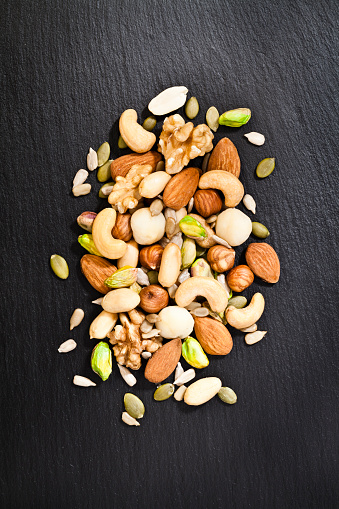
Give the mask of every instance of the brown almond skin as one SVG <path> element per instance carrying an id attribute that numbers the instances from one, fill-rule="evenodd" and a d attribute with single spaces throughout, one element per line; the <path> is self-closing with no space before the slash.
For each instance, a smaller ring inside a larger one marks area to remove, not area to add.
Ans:
<path id="1" fill-rule="evenodd" d="M 161 154 L 154 151 L 150 151 L 143 154 L 139 154 L 133 153 L 122 156 L 116 159 L 112 162 L 110 167 L 111 171 L 112 179 L 115 180 L 117 176 L 121 176 L 125 177 L 126 175 L 133 165 L 138 164 L 150 164 L 152 167 L 152 171 L 154 171 L 157 164 L 162 158 Z"/>
<path id="2" fill-rule="evenodd" d="M 117 216 L 115 224 L 112 230 L 112 234 L 114 238 L 122 240 L 126 242 L 127 242 L 132 239 L 133 234 L 130 223 L 131 223 L 131 214 L 127 213 L 123 214 L 118 213 Z"/>
<path id="3" fill-rule="evenodd" d="M 156 244 L 142 248 L 139 254 L 139 259 L 142 266 L 151 270 L 159 270 L 164 249 L 160 244 Z"/>
<path id="4" fill-rule="evenodd" d="M 230 139 L 225 137 L 220 140 L 217 144 L 213 150 L 209 159 L 208 166 L 208 171 L 216 170 L 220 170 L 227 171 L 239 178 L 240 172 L 240 160 L 237 149 Z"/>
<path id="5" fill-rule="evenodd" d="M 168 342 L 155 352 L 152 357 L 148 360 L 144 374 L 145 378 L 151 382 L 157 384 L 161 382 L 171 375 L 175 369 L 181 357 L 182 343 L 179 337 Z"/>
<path id="6" fill-rule="evenodd" d="M 140 307 L 148 313 L 157 313 L 168 305 L 169 299 L 169 294 L 164 288 L 159 285 L 150 285 L 143 288 L 139 294 L 140 298 Z"/>
<path id="7" fill-rule="evenodd" d="M 251 269 L 246 265 L 239 265 L 231 270 L 227 275 L 227 282 L 229 287 L 235 292 L 239 293 L 250 286 L 254 280 L 254 275 Z"/>
<path id="8" fill-rule="evenodd" d="M 212 269 L 213 270 L 220 273 L 230 270 L 234 266 L 235 256 L 235 250 L 219 245 L 215 245 L 209 249 L 207 255 L 207 259 Z"/>
<path id="9" fill-rule="evenodd" d="M 163 193 L 163 201 L 166 207 L 169 207 L 175 210 L 178 210 L 186 206 L 196 191 L 198 185 L 200 173 L 198 168 L 190 167 L 173 176 L 166 186 Z"/>
<path id="10" fill-rule="evenodd" d="M 207 354 L 214 355 L 227 355 L 232 350 L 233 344 L 232 337 L 227 328 L 220 322 L 208 317 L 198 317 L 194 316 L 194 328 L 196 336 L 202 347 Z"/>
<path id="11" fill-rule="evenodd" d="M 274 249 L 268 243 L 251 243 L 246 250 L 245 258 L 248 265 L 255 275 L 269 283 L 274 283 L 278 282 L 280 275 L 280 264 L 278 256 Z"/>
<path id="12" fill-rule="evenodd" d="M 86 254 L 81 258 L 80 263 L 81 269 L 84 275 L 93 288 L 94 288 L 99 292 L 103 294 L 108 293 L 111 289 L 104 284 L 104 280 L 116 272 L 117 268 L 113 264 L 107 260 L 98 256 L 90 254 Z"/>
<path id="13" fill-rule="evenodd" d="M 219 213 L 222 207 L 223 202 L 217 191 L 210 189 L 205 190 L 199 190 L 195 192 L 194 199 L 194 206 L 198 213 L 202 216 L 206 218 L 212 215 Z"/>

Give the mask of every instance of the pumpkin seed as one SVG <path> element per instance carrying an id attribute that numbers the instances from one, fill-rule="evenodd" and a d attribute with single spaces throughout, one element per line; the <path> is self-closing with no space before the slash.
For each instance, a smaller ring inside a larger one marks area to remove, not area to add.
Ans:
<path id="1" fill-rule="evenodd" d="M 149 271 L 147 274 L 150 284 L 158 284 L 158 272 L 156 271 Z"/>
<path id="2" fill-rule="evenodd" d="M 212 131 L 216 132 L 219 126 L 219 113 L 216 107 L 212 106 L 207 110 L 206 115 L 206 122 Z"/>
<path id="3" fill-rule="evenodd" d="M 142 125 L 143 128 L 148 131 L 152 131 L 155 127 L 157 122 L 156 118 L 153 116 L 148 116 L 144 121 Z"/>
<path id="4" fill-rule="evenodd" d="M 223 387 L 219 390 L 218 394 L 219 398 L 224 402 L 228 404 L 235 404 L 237 401 L 237 396 L 236 394 L 231 388 L 227 387 Z"/>
<path id="5" fill-rule="evenodd" d="M 123 149 L 127 148 L 127 145 L 121 135 L 120 134 L 118 141 L 118 148 Z"/>
<path id="6" fill-rule="evenodd" d="M 256 169 L 256 173 L 257 177 L 261 178 L 265 178 L 270 175 L 273 171 L 275 167 L 275 158 L 264 158 L 258 165 Z"/>
<path id="7" fill-rule="evenodd" d="M 113 160 L 109 160 L 105 163 L 98 169 L 97 174 L 97 178 L 99 182 L 105 182 L 109 179 L 111 178 L 111 174 L 110 167 Z"/>
<path id="8" fill-rule="evenodd" d="M 236 296 L 229 299 L 227 307 L 233 306 L 238 309 L 240 309 L 246 306 L 247 302 L 247 301 L 246 297 L 242 296 Z"/>
<path id="9" fill-rule="evenodd" d="M 185 112 L 186 116 L 190 119 L 194 119 L 198 114 L 199 110 L 199 104 L 197 99 L 195 98 L 197 97 L 191 97 L 187 102 L 185 106 Z"/>
<path id="10" fill-rule="evenodd" d="M 173 384 L 169 383 L 166 383 L 166 384 L 159 386 L 154 393 L 154 397 L 153 395 L 155 401 L 162 401 L 166 400 L 172 396 L 174 392 L 175 388 Z"/>
<path id="11" fill-rule="evenodd" d="M 56 276 L 60 278 L 61 279 L 67 279 L 69 275 L 69 268 L 67 263 L 65 259 L 59 255 L 55 254 L 52 254 L 50 258 L 50 264 L 52 269 Z"/>
<path id="12" fill-rule="evenodd" d="M 266 226 L 258 222 L 252 222 L 252 232 L 256 237 L 264 239 L 270 235 L 270 233 Z"/>
<path id="13" fill-rule="evenodd" d="M 126 412 L 131 416 L 136 419 L 139 419 L 143 417 L 145 412 L 145 408 L 143 403 L 138 397 L 131 393 L 126 393 L 124 396 L 124 404 Z"/>
<path id="14" fill-rule="evenodd" d="M 108 161 L 110 154 L 110 146 L 108 142 L 104 142 L 99 148 L 97 151 L 98 162 L 98 166 L 100 167 Z"/>
<path id="15" fill-rule="evenodd" d="M 107 198 L 107 197 L 110 193 L 114 185 L 114 182 L 106 182 L 100 189 L 98 194 L 99 198 Z M 104 190 L 107 189 L 107 191 Z"/>

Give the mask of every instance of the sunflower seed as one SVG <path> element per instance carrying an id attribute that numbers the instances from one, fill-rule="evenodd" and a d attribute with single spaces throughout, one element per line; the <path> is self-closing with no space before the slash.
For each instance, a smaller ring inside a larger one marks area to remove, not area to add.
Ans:
<path id="1" fill-rule="evenodd" d="M 177 244 L 180 249 L 181 249 L 183 242 L 182 233 L 181 231 L 177 233 L 172 237 L 171 242 Z"/>
<path id="2" fill-rule="evenodd" d="M 164 237 L 163 238 L 159 240 L 159 244 L 164 248 L 166 247 L 166 245 L 170 243 L 170 240 L 168 238 Z"/>
<path id="3" fill-rule="evenodd" d="M 144 339 L 148 339 L 159 336 L 160 330 L 156 329 L 152 329 L 152 330 L 146 333 L 142 333 L 142 338 Z"/>
<path id="4" fill-rule="evenodd" d="M 209 315 L 209 310 L 207 308 L 203 307 L 199 307 L 191 311 L 191 314 L 197 317 L 205 317 Z"/>
<path id="5" fill-rule="evenodd" d="M 138 268 L 137 279 L 137 283 L 142 286 L 149 286 L 150 284 L 149 278 L 148 277 L 146 273 L 140 268 Z"/>
<path id="6" fill-rule="evenodd" d="M 212 237 L 217 243 L 218 244 L 222 245 L 227 248 L 232 249 L 232 248 L 225 240 L 221 238 L 216 235 L 213 235 Z"/>
<path id="7" fill-rule="evenodd" d="M 218 282 L 223 286 L 227 293 L 229 298 L 231 292 L 230 288 L 227 283 L 225 274 L 218 274 L 217 279 Z"/>
<path id="8" fill-rule="evenodd" d="M 257 132 L 251 132 L 243 135 L 246 137 L 250 143 L 259 146 L 263 145 L 265 142 L 265 136 Z"/>
<path id="9" fill-rule="evenodd" d="M 89 194 L 91 190 L 91 184 L 87 183 L 85 183 L 76 186 L 72 188 L 72 192 L 75 197 L 83 196 Z"/>
<path id="10" fill-rule="evenodd" d="M 133 386 L 137 383 L 137 379 L 135 377 L 130 371 L 129 369 L 122 365 L 118 364 L 118 366 L 120 373 L 122 377 L 129 386 Z"/>
<path id="11" fill-rule="evenodd" d="M 122 415 L 122 421 L 127 424 L 131 426 L 140 426 L 140 423 L 126 412 L 123 412 Z"/>
<path id="12" fill-rule="evenodd" d="M 237 396 L 236 394 L 231 388 L 227 387 L 223 387 L 219 390 L 218 394 L 219 398 L 224 402 L 228 404 L 235 404 L 237 401 Z"/>
<path id="13" fill-rule="evenodd" d="M 96 151 L 94 151 L 91 147 L 87 156 L 87 166 L 89 171 L 91 171 L 95 170 L 98 166 L 98 157 Z"/>
<path id="14" fill-rule="evenodd" d="M 140 331 L 143 333 L 147 333 L 151 331 L 153 327 L 153 323 L 152 325 L 147 319 L 145 319 L 140 326 Z"/>
<path id="15" fill-rule="evenodd" d="M 175 283 L 174 285 L 173 285 L 167 289 L 169 294 L 170 298 L 174 299 L 176 291 L 178 287 Z"/>
<path id="16" fill-rule="evenodd" d="M 83 184 L 86 180 L 89 174 L 87 170 L 81 169 L 76 173 L 76 174 L 73 180 L 73 188 L 78 186 L 79 185 Z"/>
<path id="17" fill-rule="evenodd" d="M 209 217 L 206 220 L 207 223 L 214 223 L 216 221 L 217 217 L 217 215 L 213 215 Z"/>
<path id="18" fill-rule="evenodd" d="M 197 302 L 194 302 L 193 300 L 193 302 L 189 304 L 186 308 L 188 311 L 193 311 L 193 310 L 198 308 L 201 307 L 201 304 Z"/>
<path id="19" fill-rule="evenodd" d="M 256 332 L 249 333 L 245 335 L 245 341 L 248 345 L 252 345 L 262 340 L 263 338 L 267 333 L 267 331 L 254 331 Z"/>
<path id="20" fill-rule="evenodd" d="M 257 325 L 256 323 L 246 328 L 240 329 L 243 333 L 244 332 L 249 333 L 257 331 Z"/>
<path id="21" fill-rule="evenodd" d="M 192 380 L 195 376 L 195 371 L 192 367 L 192 369 L 190 369 L 181 374 L 174 382 L 175 385 L 182 385 Z"/>
<path id="22" fill-rule="evenodd" d="M 187 268 L 183 270 L 182 270 L 178 278 L 178 282 L 181 284 L 184 281 L 190 278 L 190 273 L 188 268 Z"/>
<path id="23" fill-rule="evenodd" d="M 194 197 L 192 197 L 189 201 L 187 208 L 187 214 L 188 214 L 192 211 L 194 203 Z"/>
<path id="24" fill-rule="evenodd" d="M 73 379 L 73 383 L 76 385 L 84 387 L 96 386 L 96 384 L 89 379 L 85 377 L 77 375 L 75 375 Z"/>
<path id="25" fill-rule="evenodd" d="M 212 106 L 207 110 L 206 115 L 206 122 L 210 129 L 216 132 L 219 126 L 219 113 L 216 107 Z"/>
<path id="26" fill-rule="evenodd" d="M 77 344 L 73 339 L 68 339 L 59 346 L 58 351 L 60 353 L 66 353 L 71 351 L 76 348 Z"/>
<path id="27" fill-rule="evenodd" d="M 179 378 L 184 372 L 184 370 L 180 362 L 179 361 L 175 370 L 174 378 L 175 380 Z"/>
<path id="28" fill-rule="evenodd" d="M 162 200 L 158 199 L 157 199 L 153 201 L 150 206 L 150 211 L 152 216 L 156 216 L 160 214 L 162 211 L 164 207 Z"/>
<path id="29" fill-rule="evenodd" d="M 103 298 L 104 297 L 101 297 L 97 299 L 91 302 L 94 304 L 101 305 Z"/>
<path id="30" fill-rule="evenodd" d="M 78 308 L 76 309 L 75 309 L 70 319 L 70 330 L 72 330 L 79 325 L 82 321 L 84 317 L 84 312 L 82 309 Z"/>
<path id="31" fill-rule="evenodd" d="M 165 230 L 167 238 L 171 240 L 174 235 L 175 235 L 177 227 L 177 223 L 176 219 L 172 218 L 173 217 L 168 217 L 166 220 Z"/>
<path id="32" fill-rule="evenodd" d="M 187 387 L 185 385 L 181 385 L 176 391 L 174 394 L 174 398 L 178 401 L 182 401 L 184 397 L 185 391 L 186 393 Z"/>
<path id="33" fill-rule="evenodd" d="M 244 206 L 254 214 L 256 213 L 256 203 L 254 199 L 251 195 L 247 194 L 246 194 L 243 199 L 243 202 Z"/>
<path id="34" fill-rule="evenodd" d="M 159 323 L 159 315 L 155 314 L 150 314 L 146 316 L 147 321 L 152 324 L 153 324 L 158 321 Z"/>
<path id="35" fill-rule="evenodd" d="M 209 160 L 211 153 L 209 152 L 210 153 L 206 153 L 203 160 L 202 167 L 202 173 L 204 174 L 207 170 Z"/>
<path id="36" fill-rule="evenodd" d="M 108 185 L 104 184 L 100 190 L 103 196 L 107 196 L 112 192 L 114 185 Z"/>
<path id="37" fill-rule="evenodd" d="M 141 355 L 144 359 L 148 359 L 153 355 L 149 352 L 145 351 L 144 352 L 143 351 Z"/>

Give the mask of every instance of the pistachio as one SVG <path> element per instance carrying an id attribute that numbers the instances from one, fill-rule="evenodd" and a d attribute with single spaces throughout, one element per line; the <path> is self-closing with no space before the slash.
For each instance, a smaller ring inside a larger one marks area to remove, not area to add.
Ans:
<path id="1" fill-rule="evenodd" d="M 87 170 L 81 169 L 76 173 L 76 174 L 73 180 L 73 188 L 78 186 L 84 183 L 86 180 L 89 174 Z"/>
<path id="2" fill-rule="evenodd" d="M 104 184 L 101 187 L 98 193 L 99 198 L 107 198 L 108 195 L 112 192 L 114 184 L 115 183 L 111 181 Z"/>
<path id="3" fill-rule="evenodd" d="M 123 149 L 127 148 L 127 145 L 121 135 L 119 135 L 118 143 L 118 147 L 119 149 Z"/>
<path id="4" fill-rule="evenodd" d="M 231 127 L 240 127 L 245 124 L 250 120 L 251 116 L 251 110 L 247 108 L 238 108 L 231 110 L 227 111 L 219 117 L 219 124 Z"/>
<path id="5" fill-rule="evenodd" d="M 238 309 L 241 309 L 245 307 L 247 303 L 247 301 L 246 297 L 242 296 L 236 296 L 231 298 L 228 300 L 228 304 L 227 307 L 233 306 Z"/>
<path id="6" fill-rule="evenodd" d="M 186 116 L 190 119 L 194 119 L 198 114 L 199 110 L 199 104 L 197 99 L 195 98 L 197 97 L 191 97 L 186 103 L 185 108 L 185 112 Z"/>
<path id="7" fill-rule="evenodd" d="M 111 164 L 113 161 L 114 160 L 109 160 L 99 168 L 97 172 L 97 178 L 99 182 L 105 182 L 111 178 L 111 169 L 110 171 Z"/>
<path id="8" fill-rule="evenodd" d="M 126 266 L 119 269 L 113 274 L 104 281 L 105 285 L 111 288 L 123 288 L 131 286 L 136 281 L 137 277 L 138 269 Z"/>
<path id="9" fill-rule="evenodd" d="M 219 126 L 219 113 L 216 107 L 212 106 L 207 110 L 206 115 L 206 122 L 209 127 L 212 131 L 216 132 Z"/>
<path id="10" fill-rule="evenodd" d="M 255 344 L 256 343 L 262 340 L 263 338 L 267 333 L 267 331 L 258 331 L 257 329 L 257 331 L 245 334 L 245 342 L 249 345 Z"/>
<path id="11" fill-rule="evenodd" d="M 153 116 L 148 116 L 144 121 L 142 125 L 143 128 L 148 131 L 152 131 L 155 127 L 157 122 L 156 118 Z"/>
<path id="12" fill-rule="evenodd" d="M 193 277 L 198 276 L 209 277 L 213 278 L 213 275 L 210 266 L 208 262 L 202 258 L 197 258 L 191 267 L 191 276 Z"/>
<path id="13" fill-rule="evenodd" d="M 244 206 L 254 214 L 256 213 L 256 203 L 254 199 L 251 195 L 247 194 L 243 197 L 243 202 Z"/>
<path id="14" fill-rule="evenodd" d="M 182 346 L 182 354 L 187 363 L 196 368 L 201 369 L 209 365 L 209 361 L 205 353 L 200 344 L 196 339 L 192 337 L 188 337 L 184 342 Z"/>
<path id="15" fill-rule="evenodd" d="M 158 284 L 158 272 L 153 270 L 149 271 L 148 271 L 147 275 L 150 283 L 151 285 Z"/>
<path id="16" fill-rule="evenodd" d="M 228 404 L 235 404 L 237 401 L 237 396 L 236 394 L 231 388 L 227 387 L 221 387 L 221 388 L 218 393 L 218 397 L 224 402 Z"/>
<path id="17" fill-rule="evenodd" d="M 143 403 L 138 397 L 131 393 L 126 393 L 124 396 L 124 404 L 126 412 L 131 416 L 136 419 L 139 419 L 143 417 L 145 412 L 145 408 Z"/>
<path id="18" fill-rule="evenodd" d="M 76 348 L 77 344 L 73 339 L 68 339 L 59 346 L 58 351 L 60 353 L 67 353 L 71 351 Z"/>
<path id="19" fill-rule="evenodd" d="M 183 269 L 190 267 L 194 261 L 196 256 L 196 244 L 194 240 L 186 237 L 183 242 L 181 249 L 181 258 L 182 260 L 181 265 Z"/>
<path id="20" fill-rule="evenodd" d="M 78 186 L 72 188 L 72 192 L 75 197 L 77 197 L 89 194 L 91 190 L 91 184 L 87 183 L 83 183 L 85 184 L 76 185 Z"/>
<path id="21" fill-rule="evenodd" d="M 84 212 L 78 216 L 77 221 L 78 225 L 85 230 L 91 233 L 94 220 L 97 214 L 94 212 L 88 211 Z"/>
<path id="22" fill-rule="evenodd" d="M 206 252 L 206 248 L 200 247 L 202 246 L 197 245 L 196 248 L 196 257 L 199 258 L 203 257 L 204 256 Z"/>
<path id="23" fill-rule="evenodd" d="M 78 308 L 76 309 L 75 309 L 70 319 L 70 330 L 72 330 L 79 325 L 82 321 L 84 317 L 84 312 L 82 309 Z"/>
<path id="24" fill-rule="evenodd" d="M 93 254 L 102 257 L 102 255 L 97 249 L 94 243 L 93 238 L 91 234 L 83 234 L 78 237 L 78 241 L 80 245 L 84 248 L 91 254 Z"/>
<path id="25" fill-rule="evenodd" d="M 128 414 L 128 412 L 123 412 L 122 415 L 122 421 L 127 424 L 131 426 L 140 426 L 140 424 L 138 421 Z"/>
<path id="26" fill-rule="evenodd" d="M 270 234 L 270 233 L 266 226 L 258 222 L 252 222 L 252 232 L 256 237 L 261 238 L 263 239 L 268 237 Z"/>
<path id="27" fill-rule="evenodd" d="M 98 165 L 98 159 L 96 151 L 94 151 L 91 147 L 87 156 L 87 166 L 89 171 L 92 171 L 96 169 Z"/>
<path id="28" fill-rule="evenodd" d="M 154 393 L 154 397 L 153 395 L 155 401 L 163 401 L 169 398 L 173 395 L 175 389 L 174 385 L 170 383 L 165 383 L 167 384 L 160 385 L 156 390 Z"/>
<path id="29" fill-rule="evenodd" d="M 65 259 L 59 255 L 55 254 L 52 254 L 50 258 L 50 265 L 55 275 L 61 279 L 67 279 L 69 275 L 69 270 L 68 265 Z"/>
<path id="30" fill-rule="evenodd" d="M 264 178 L 270 175 L 273 171 L 275 167 L 275 158 L 265 158 L 257 165 L 256 172 L 257 177 L 262 178 Z"/>
<path id="31" fill-rule="evenodd" d="M 248 140 L 251 143 L 255 145 L 260 146 L 264 144 L 265 142 L 265 136 L 257 132 L 251 132 L 244 135 Z"/>
<path id="32" fill-rule="evenodd" d="M 100 167 L 104 165 L 108 160 L 110 155 L 110 146 L 108 142 L 104 142 L 99 148 L 97 151 L 98 165 Z"/>
<path id="33" fill-rule="evenodd" d="M 109 346 L 105 341 L 100 341 L 94 348 L 92 352 L 91 361 L 91 366 L 94 372 L 98 374 L 102 379 L 103 381 L 107 380 L 110 375 L 112 371 L 112 353 Z"/>
<path id="34" fill-rule="evenodd" d="M 183 234 L 187 236 L 187 237 L 196 238 L 206 238 L 207 236 L 206 230 L 203 227 L 197 220 L 188 215 L 181 219 L 179 223 L 179 227 Z"/>
<path id="35" fill-rule="evenodd" d="M 138 294 L 140 294 L 140 293 L 142 289 L 142 287 L 136 282 L 132 284 L 129 288 Z"/>
<path id="36" fill-rule="evenodd" d="M 73 379 L 73 383 L 76 385 L 84 387 L 96 386 L 96 384 L 89 379 L 85 377 L 79 375 L 75 375 Z"/>

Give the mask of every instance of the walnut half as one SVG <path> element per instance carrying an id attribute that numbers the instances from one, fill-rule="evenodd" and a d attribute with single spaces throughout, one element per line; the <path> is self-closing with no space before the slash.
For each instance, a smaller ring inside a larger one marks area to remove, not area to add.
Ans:
<path id="1" fill-rule="evenodd" d="M 116 182 L 108 198 L 109 203 L 113 206 L 116 206 L 118 210 L 121 214 L 125 213 L 128 209 L 133 209 L 138 205 L 138 201 L 142 198 L 139 192 L 138 187 L 141 181 L 147 176 L 152 173 L 153 169 L 151 165 L 137 165 L 132 166 L 125 177 L 119 176 L 116 177 Z"/>

